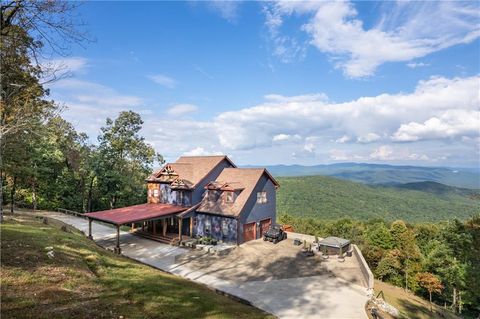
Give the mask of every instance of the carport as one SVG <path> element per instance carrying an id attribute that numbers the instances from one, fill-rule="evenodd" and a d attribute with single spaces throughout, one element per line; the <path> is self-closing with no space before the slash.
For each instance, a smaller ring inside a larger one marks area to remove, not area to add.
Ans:
<path id="1" fill-rule="evenodd" d="M 89 213 L 84 214 L 88 220 L 89 225 L 88 230 L 88 238 L 93 239 L 92 234 L 92 221 L 94 220 L 110 224 L 116 227 L 116 245 L 114 249 L 116 253 L 121 253 L 120 244 L 120 227 L 123 225 L 141 222 L 150 221 L 172 217 L 176 217 L 176 214 L 187 210 L 188 207 L 179 206 L 167 204 L 152 204 L 143 204 L 108 210 Z M 180 225 L 179 236 L 181 239 L 181 227 Z"/>

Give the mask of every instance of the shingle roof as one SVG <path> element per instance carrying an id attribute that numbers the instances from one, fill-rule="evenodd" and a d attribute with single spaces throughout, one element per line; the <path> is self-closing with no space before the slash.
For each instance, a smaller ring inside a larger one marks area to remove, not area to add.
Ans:
<path id="1" fill-rule="evenodd" d="M 227 156 L 221 155 L 223 156 L 182 156 L 173 163 L 168 163 L 161 169 L 156 171 L 146 179 L 149 181 L 161 181 L 160 175 L 163 170 L 169 167 L 177 174 L 179 179 L 184 180 L 184 183 L 192 187 L 194 187 L 204 178 L 219 164 L 224 160 L 227 160 L 232 166 L 236 167 Z"/>
<path id="2" fill-rule="evenodd" d="M 197 210 L 199 212 L 203 212 L 235 217 L 239 216 L 248 200 L 253 193 L 256 185 L 264 174 L 271 179 L 275 186 L 279 185 L 271 176 L 265 168 L 225 168 L 212 185 L 233 185 L 238 186 L 238 190 L 242 189 L 233 203 L 228 203 L 223 199 L 224 194 L 221 195 L 217 201 L 213 202 L 208 200 L 208 198 L 204 198 Z"/>
<path id="3" fill-rule="evenodd" d="M 108 210 L 83 214 L 92 219 L 103 221 L 111 224 L 120 225 L 130 223 L 162 217 L 175 214 L 187 210 L 187 208 L 185 207 L 168 204 L 143 204 Z"/>

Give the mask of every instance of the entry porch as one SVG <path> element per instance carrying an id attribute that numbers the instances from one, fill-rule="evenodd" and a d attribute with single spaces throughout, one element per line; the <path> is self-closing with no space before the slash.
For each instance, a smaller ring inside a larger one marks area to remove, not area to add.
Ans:
<path id="1" fill-rule="evenodd" d="M 184 218 L 176 216 L 170 216 L 158 219 L 142 221 L 141 223 L 132 223 L 130 231 L 134 234 L 153 240 L 168 244 L 179 244 L 181 241 L 192 238 L 193 228 L 193 217 L 188 217 Z"/>

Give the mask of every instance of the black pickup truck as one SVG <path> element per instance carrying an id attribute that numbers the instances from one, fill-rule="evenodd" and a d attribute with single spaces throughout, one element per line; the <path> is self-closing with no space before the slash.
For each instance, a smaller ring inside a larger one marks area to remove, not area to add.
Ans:
<path id="1" fill-rule="evenodd" d="M 264 241 L 269 241 L 274 243 L 275 244 L 282 240 L 286 239 L 287 235 L 280 226 L 276 225 L 273 225 L 265 232 L 263 237 Z"/>

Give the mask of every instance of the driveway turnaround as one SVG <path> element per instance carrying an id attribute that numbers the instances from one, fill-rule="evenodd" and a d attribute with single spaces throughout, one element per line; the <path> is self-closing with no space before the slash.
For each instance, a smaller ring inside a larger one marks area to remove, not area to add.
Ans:
<path id="1" fill-rule="evenodd" d="M 195 281 L 245 300 L 249 302 L 254 306 L 282 318 L 308 319 L 313 318 L 332 319 L 367 318 L 364 308 L 365 304 L 368 299 L 366 288 L 335 276 L 329 267 L 320 267 L 318 271 L 312 269 L 315 265 L 302 266 L 300 261 L 292 260 L 293 264 L 289 266 L 287 262 L 280 266 L 272 264 L 272 268 L 253 260 L 249 260 L 250 270 L 241 256 L 224 257 L 229 264 L 229 270 L 226 263 L 219 263 L 216 268 L 211 266 L 215 260 L 222 257 L 178 247 L 168 245 L 142 238 L 123 231 L 120 234 L 120 244 L 123 255 L 160 269 Z M 104 248 L 111 249 L 115 246 L 115 229 L 105 225 L 93 222 L 92 227 L 93 239 Z M 46 212 L 41 215 L 59 220 L 84 232 L 88 233 L 88 224 L 87 220 L 77 217 L 54 212 Z M 259 241 L 254 241 L 240 246 L 240 250 L 249 245 L 251 251 L 262 251 L 251 247 L 267 244 Z M 213 261 L 210 265 L 205 263 L 210 257 Z M 281 248 L 272 244 L 271 249 Z M 265 256 L 259 255 L 259 261 Z M 232 263 L 227 259 L 233 258 Z M 287 241 L 282 244 L 287 246 Z M 262 249 L 270 249 L 266 246 Z M 239 254 L 234 250 L 233 254 Z"/>

